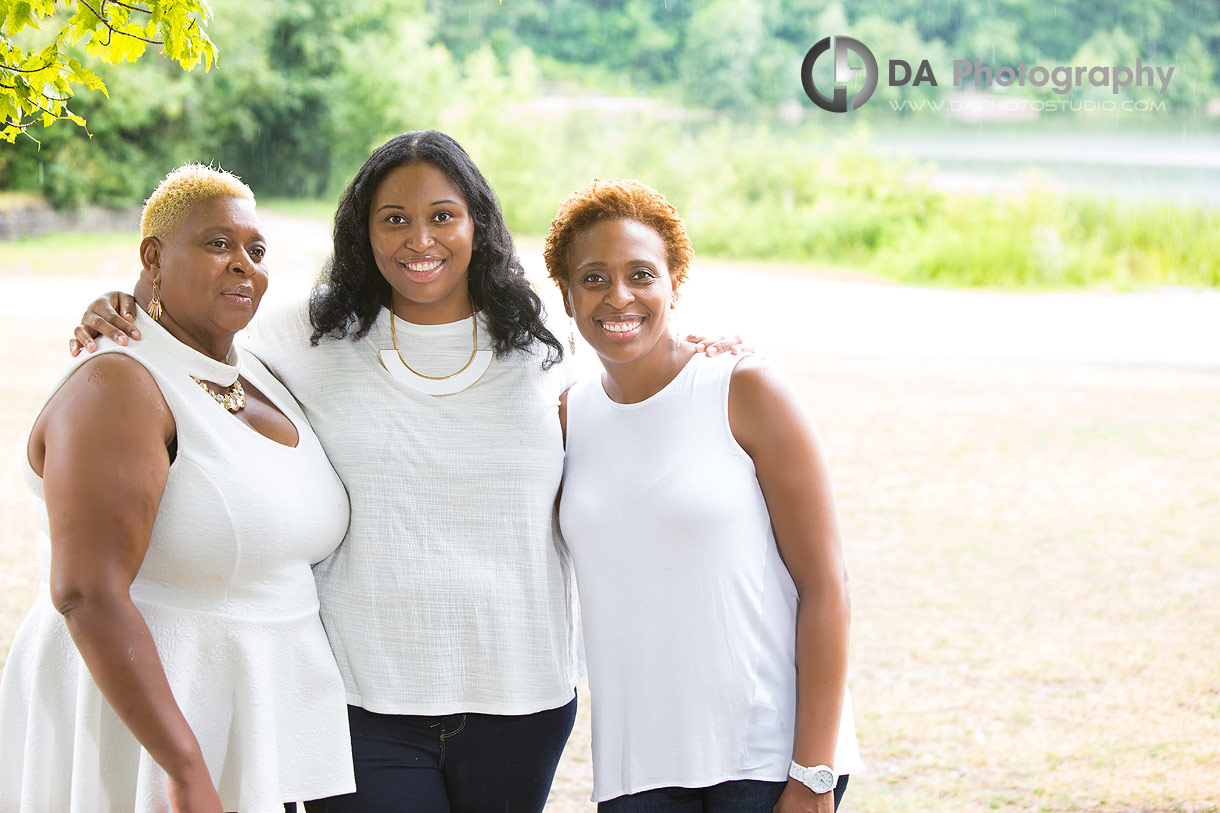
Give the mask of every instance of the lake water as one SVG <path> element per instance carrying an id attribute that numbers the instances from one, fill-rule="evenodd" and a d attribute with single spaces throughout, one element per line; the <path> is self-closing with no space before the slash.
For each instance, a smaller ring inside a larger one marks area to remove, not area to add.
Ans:
<path id="1" fill-rule="evenodd" d="M 945 122 L 934 125 L 889 121 L 868 127 L 869 144 L 882 153 L 905 157 L 929 167 L 933 184 L 941 188 L 1004 192 L 1039 184 L 1069 193 L 1220 206 L 1220 119 L 1200 117 L 1154 123 L 1133 122 L 1132 118 L 1072 119 L 1056 122 L 983 123 Z"/>

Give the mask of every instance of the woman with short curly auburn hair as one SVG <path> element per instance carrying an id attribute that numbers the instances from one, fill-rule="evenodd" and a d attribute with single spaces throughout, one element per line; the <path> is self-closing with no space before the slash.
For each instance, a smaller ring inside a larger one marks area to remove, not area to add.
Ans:
<path id="1" fill-rule="evenodd" d="M 658 192 L 634 180 L 595 180 L 562 203 L 548 236 L 545 256 L 549 273 L 564 293 L 565 308 L 603 364 L 601 376 L 574 384 L 560 400 L 567 456 L 558 518 L 576 570 L 592 707 L 594 799 L 605 813 L 704 811 L 755 813 L 833 812 L 852 772 L 862 770 L 845 682 L 850 604 L 833 498 L 821 443 L 793 387 L 770 363 L 730 353 L 710 359 L 671 330 L 669 315 L 693 254 L 680 217 Z"/>
<path id="2" fill-rule="evenodd" d="M 663 240 L 666 246 L 669 273 L 678 287 L 684 282 L 694 254 L 685 226 L 675 207 L 654 189 L 636 180 L 615 179 L 611 180 L 594 179 L 591 183 L 573 193 L 561 206 L 552 222 L 545 244 L 544 257 L 549 275 L 566 298 L 568 290 L 566 259 L 573 238 L 595 221 L 613 218 L 631 219 L 651 227 Z"/>

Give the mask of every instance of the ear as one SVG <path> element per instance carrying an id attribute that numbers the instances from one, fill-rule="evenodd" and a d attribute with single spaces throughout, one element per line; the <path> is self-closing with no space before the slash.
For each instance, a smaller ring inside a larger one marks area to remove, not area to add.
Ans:
<path id="1" fill-rule="evenodd" d="M 570 299 L 571 290 L 570 287 L 563 297 L 563 302 L 566 315 L 573 319 L 574 317 L 573 308 Z"/>
<path id="2" fill-rule="evenodd" d="M 140 246 L 140 254 L 142 266 L 142 274 L 150 284 L 155 282 L 159 283 L 161 278 L 160 259 L 162 244 L 156 236 L 148 236 L 142 239 Z"/>

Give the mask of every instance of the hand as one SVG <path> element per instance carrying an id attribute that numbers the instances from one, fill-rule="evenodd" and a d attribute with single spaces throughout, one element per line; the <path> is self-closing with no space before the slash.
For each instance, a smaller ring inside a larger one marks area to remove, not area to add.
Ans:
<path id="1" fill-rule="evenodd" d="M 95 337 L 105 334 L 121 345 L 126 345 L 129 337 L 138 341 L 141 337 L 139 331 L 134 325 L 136 310 L 139 306 L 131 295 L 119 292 L 111 292 L 93 301 L 81 318 L 81 324 L 77 326 L 69 343 L 70 354 L 74 357 L 83 349 L 90 353 L 96 350 Z"/>
<path id="2" fill-rule="evenodd" d="M 710 357 L 727 350 L 736 355 L 754 353 L 754 347 L 743 344 L 743 339 L 737 335 L 726 337 L 707 337 L 699 334 L 691 333 L 685 339 L 696 344 L 696 352 L 703 352 Z"/>
<path id="3" fill-rule="evenodd" d="M 194 771 L 194 776 L 178 779 L 170 777 L 167 784 L 169 805 L 171 813 L 224 813 L 219 796 L 206 769 Z"/>
<path id="4" fill-rule="evenodd" d="M 773 808 L 773 813 L 834 813 L 834 790 L 821 794 L 816 794 L 809 788 L 793 779 L 789 779 L 781 797 Z"/>

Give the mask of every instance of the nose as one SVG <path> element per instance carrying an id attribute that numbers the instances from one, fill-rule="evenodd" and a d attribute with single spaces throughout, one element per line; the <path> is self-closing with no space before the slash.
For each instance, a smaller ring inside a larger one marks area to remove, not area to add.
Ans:
<path id="1" fill-rule="evenodd" d="M 634 295 L 627 279 L 619 279 L 611 281 L 604 300 L 607 305 L 616 309 L 620 309 L 634 301 Z"/>
<path id="2" fill-rule="evenodd" d="M 244 248 L 240 248 L 233 256 L 231 267 L 233 271 L 244 275 L 248 275 L 252 274 L 254 269 L 257 264 Z"/>
<path id="3" fill-rule="evenodd" d="M 429 225 L 425 222 L 419 222 L 409 227 L 406 232 L 406 245 L 411 248 L 418 251 L 433 246 L 435 241 L 430 232 Z"/>

